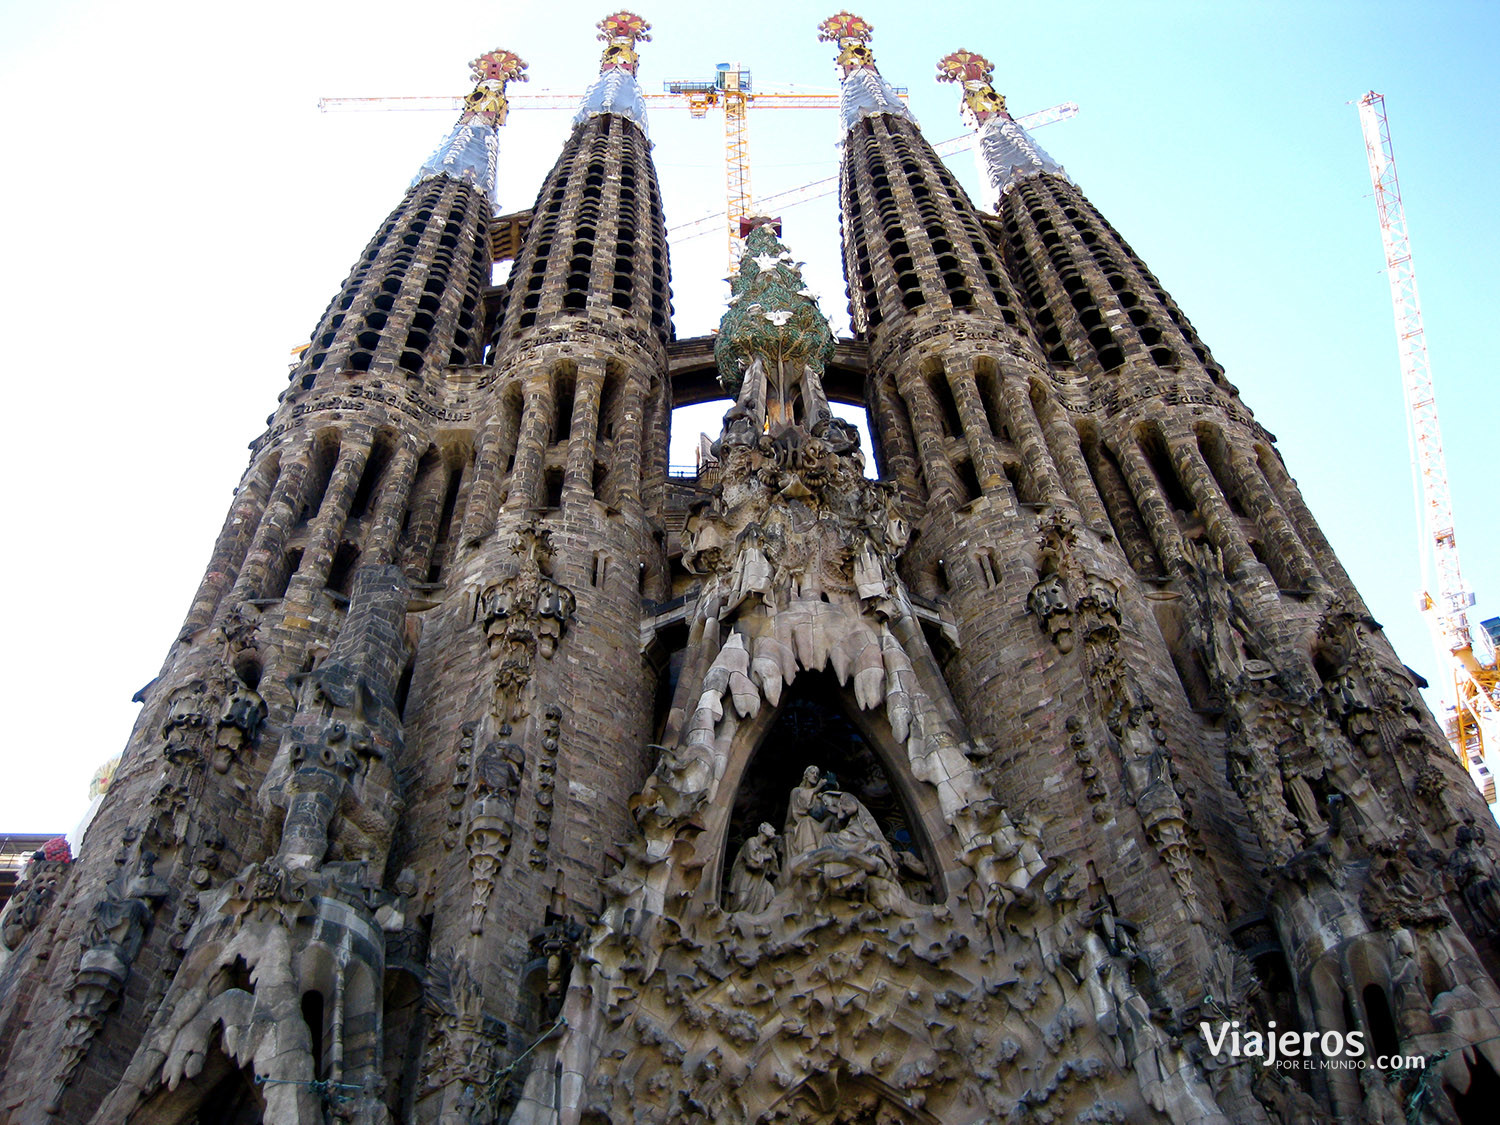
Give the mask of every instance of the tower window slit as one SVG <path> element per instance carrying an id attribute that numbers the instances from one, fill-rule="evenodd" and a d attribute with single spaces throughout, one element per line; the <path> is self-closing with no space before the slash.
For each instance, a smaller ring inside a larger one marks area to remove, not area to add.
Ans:
<path id="1" fill-rule="evenodd" d="M 556 402 L 555 407 L 555 425 L 553 431 L 553 442 L 567 441 L 571 428 L 575 397 L 575 387 L 572 377 L 559 375 L 555 385 Z"/>
<path id="2" fill-rule="evenodd" d="M 426 578 L 427 582 L 438 582 L 442 576 L 444 560 L 454 519 L 465 469 L 461 463 L 450 471 L 435 539 L 434 549 Z"/>
<path id="3" fill-rule="evenodd" d="M 347 541 L 341 542 L 333 559 L 326 584 L 329 589 L 347 595 L 351 592 L 353 575 L 361 553 L 358 547 Z"/>
<path id="4" fill-rule="evenodd" d="M 1169 505 L 1186 516 L 1196 515 L 1196 505 L 1180 481 L 1165 441 L 1159 429 L 1153 425 L 1145 429 L 1139 438 L 1138 445 Z"/>
<path id="5" fill-rule="evenodd" d="M 1162 577 L 1165 573 L 1158 558 L 1135 500 L 1112 453 L 1092 430 L 1080 430 L 1079 437 L 1085 460 L 1097 492 L 1103 502 L 1117 538 L 1136 572 L 1146 577 Z"/>
<path id="6" fill-rule="evenodd" d="M 272 574 L 263 596 L 269 598 L 284 598 L 291 579 L 300 566 L 304 552 L 303 548 L 297 547 L 284 551 L 278 570 Z"/>
<path id="7" fill-rule="evenodd" d="M 930 379 L 930 385 L 939 408 L 939 418 L 945 437 L 952 437 L 960 435 L 964 432 L 961 417 L 950 385 L 939 371 Z"/>

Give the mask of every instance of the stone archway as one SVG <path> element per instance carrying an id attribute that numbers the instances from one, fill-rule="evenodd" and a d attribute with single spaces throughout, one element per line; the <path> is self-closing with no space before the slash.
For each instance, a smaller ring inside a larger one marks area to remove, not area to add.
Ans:
<path id="1" fill-rule="evenodd" d="M 799 1125 L 940 1125 L 938 1119 L 911 1104 L 897 1091 L 878 1079 L 868 1076 L 853 1077 L 842 1071 L 830 1071 L 810 1076 L 757 1118 L 756 1125 L 784 1125 L 795 1121 Z"/>
<path id="2" fill-rule="evenodd" d="M 835 677 L 825 672 L 800 675 L 782 699 L 773 720 L 745 755 L 733 797 L 723 803 L 729 809 L 723 828 L 723 844 L 716 852 L 721 858 L 720 905 L 735 908 L 726 898 L 731 873 L 745 844 L 764 822 L 784 837 L 790 799 L 808 767 L 816 767 L 832 792 L 847 793 L 867 809 L 900 862 L 898 874 L 906 896 L 918 902 L 933 902 L 940 865 L 924 816 L 937 810 L 925 809 L 913 800 L 912 785 L 901 783 L 903 770 L 891 768 L 891 753 L 878 742 L 878 735 L 849 714 Z M 781 860 L 790 858 L 782 848 Z"/>

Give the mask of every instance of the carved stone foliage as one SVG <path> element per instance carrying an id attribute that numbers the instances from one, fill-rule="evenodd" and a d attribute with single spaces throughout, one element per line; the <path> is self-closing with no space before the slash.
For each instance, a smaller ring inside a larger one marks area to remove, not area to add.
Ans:
<path id="1" fill-rule="evenodd" d="M 495 673 L 496 715 L 503 721 L 518 722 L 524 715 L 523 697 L 532 677 L 536 657 L 551 658 L 577 603 L 572 591 L 552 578 L 550 532 L 524 525 L 516 530 L 512 549 L 514 557 L 497 576 L 479 591 L 475 618 L 484 635 L 491 658 L 498 663 Z"/>
<path id="2" fill-rule="evenodd" d="M 792 421 L 798 391 L 807 394 L 806 415 L 810 422 L 818 421 L 820 397 L 812 386 L 803 384 L 802 372 L 809 372 L 808 384 L 821 380 L 823 367 L 833 350 L 833 336 L 827 321 L 811 298 L 798 264 L 776 237 L 772 224 L 760 224 L 748 233 L 738 273 L 731 281 L 730 307 L 723 318 L 714 345 L 721 383 L 732 396 L 761 404 L 773 428 Z"/>
<path id="3" fill-rule="evenodd" d="M 511 732 L 509 725 L 502 725 L 499 738 L 490 742 L 476 756 L 470 788 L 471 798 L 465 832 L 465 847 L 468 852 L 472 892 L 470 933 L 482 931 L 484 916 L 501 866 L 510 848 L 514 825 L 516 802 L 525 761 L 524 749 L 518 744 L 507 740 Z"/>
<path id="4" fill-rule="evenodd" d="M 34 859 L 26 867 L 23 879 L 0 915 L 0 940 L 7 950 L 15 950 L 28 935 L 35 930 L 73 869 L 71 860 L 56 860 Z"/>
<path id="5" fill-rule="evenodd" d="M 1419 744 L 1404 756 L 1416 796 L 1439 814 L 1427 820 L 1440 826 L 1456 814 L 1445 778 L 1427 776 L 1431 761 L 1423 722 L 1390 670 L 1379 667 L 1362 632 L 1365 622 L 1335 600 L 1325 603 L 1306 634 L 1306 648 L 1277 639 L 1252 622 L 1213 549 L 1190 542 L 1190 564 L 1181 576 L 1191 635 L 1224 708 L 1229 780 L 1241 798 L 1275 881 L 1270 912 L 1289 965 L 1304 1027 L 1344 1028 L 1346 1011 L 1366 1003 L 1373 987 L 1392 1005 L 1403 1050 L 1483 1050 L 1500 999 L 1444 900 L 1441 855 L 1419 829 L 1403 775 L 1385 749 L 1385 738 Z M 1253 1095 L 1281 1120 L 1319 1119 L 1301 1088 L 1256 1074 Z M 1389 1116 L 1389 1102 L 1352 1076 L 1331 1082 L 1332 1103 L 1341 1116 Z M 1419 983 L 1418 964 L 1443 965 L 1449 984 Z"/>
<path id="6" fill-rule="evenodd" d="M 1148 971 L 1103 895 L 1091 906 L 1079 872 L 1038 858 L 1031 871 L 1016 863 L 1016 884 L 965 900 L 923 906 L 904 899 L 891 877 L 886 848 L 845 794 L 825 789 L 793 804 L 785 832 L 761 831 L 768 849 L 793 852 L 772 902 L 759 911 L 691 912 L 681 916 L 621 915 L 623 926 L 599 932 L 585 955 L 602 1024 L 594 1033 L 602 1051 L 584 1102 L 613 1120 L 648 1122 L 923 1122 L 960 1119 L 1064 1121 L 1080 1120 L 1225 1122 L 1202 1079 L 1162 1027 Z M 839 811 L 818 823 L 815 800 Z M 985 921 L 991 902 L 1002 912 L 998 928 Z M 564 1018 L 584 1018 L 567 1006 Z"/>
<path id="7" fill-rule="evenodd" d="M 279 753 L 259 793 L 266 815 L 280 820 L 279 844 L 274 862 L 282 867 L 316 869 L 330 861 L 349 865 L 356 882 L 381 883 L 391 840 L 403 803 L 397 789 L 395 768 L 402 744 L 401 722 L 393 698 L 404 655 L 405 582 L 397 567 L 366 567 L 357 573 L 348 617 L 330 654 L 313 672 L 296 678 L 297 710 L 284 735 Z"/>
<path id="8" fill-rule="evenodd" d="M 60 1109 L 61 1100 L 105 1020 L 122 995 L 133 964 L 151 926 L 157 905 L 170 893 L 166 880 L 154 872 L 158 855 L 140 846 L 138 834 L 128 859 L 94 905 L 85 930 L 78 965 L 68 995 L 70 1006 L 60 1053 L 60 1065 L 46 1110 L 54 1114 Z"/>
<path id="9" fill-rule="evenodd" d="M 557 785 L 557 773 L 562 711 L 556 704 L 547 704 L 542 710 L 534 790 L 535 807 L 532 818 L 531 846 L 528 852 L 528 862 L 534 867 L 545 867 L 551 840 L 551 833 Z"/>
<path id="10" fill-rule="evenodd" d="M 193 676 L 172 690 L 168 696 L 166 717 L 162 723 L 163 755 L 174 766 L 200 766 L 207 761 L 217 773 L 227 773 L 235 761 L 252 746 L 269 711 L 262 697 L 229 668 L 216 662 L 200 675 Z"/>
<path id="11" fill-rule="evenodd" d="M 643 836 L 630 842 L 562 1014 L 571 1027 L 588 1027 L 586 1107 L 611 1120 L 645 1122 L 925 1122 L 955 1119 L 1223 1122 L 1201 1077 L 1156 1021 L 1138 958 L 1101 936 L 1102 913 L 1078 907 L 1087 889 L 1081 872 L 1046 857 L 1039 825 L 992 797 L 971 764 L 988 751 L 970 742 L 928 650 L 894 563 L 907 535 L 887 486 L 864 479 L 854 444 L 824 418 L 818 365 L 770 355 L 757 324 L 741 348 L 739 394 L 702 480 L 712 493 L 686 521 L 683 562 L 704 581 L 690 618 L 689 647 L 653 773 L 631 806 Z M 917 791 L 945 837 L 931 903 L 906 892 L 902 870 L 923 861 L 894 847 L 865 803 L 811 763 L 787 798 L 785 819 L 756 828 L 733 859 L 719 855 L 736 795 L 719 789 L 727 774 L 743 780 L 745 763 L 797 677 L 826 670 L 859 712 L 873 712 L 884 761 Z M 1059 578 L 1079 640 L 1118 630 L 1115 588 L 1082 570 Z M 736 306 L 740 320 L 778 313 L 769 284 Z M 537 1063 L 522 1104 L 548 1105 L 546 1058 Z M 756 268 L 782 270 L 778 253 Z"/>
<path id="12" fill-rule="evenodd" d="M 456 954 L 434 956 L 428 965 L 425 999 L 429 1022 L 428 1042 L 424 1057 L 423 1089 L 430 1092 L 452 1087 L 456 1099 L 464 1099 L 472 1115 L 467 1120 L 487 1121 L 498 1091 L 493 1088 L 495 1047 L 504 1041 L 504 1023 L 486 1013 L 483 990 L 474 977 L 467 962 Z"/>
<path id="13" fill-rule="evenodd" d="M 759 432 L 758 413 L 741 414 L 732 409 L 719 445 L 713 498 L 690 515 L 684 534 L 684 564 L 705 578 L 693 616 L 702 639 L 677 693 L 655 777 L 636 803 L 636 818 L 663 823 L 682 817 L 703 798 L 714 773 L 713 758 L 741 723 L 755 719 L 764 704 L 779 706 L 784 689 L 801 674 L 830 668 L 861 709 L 881 709 L 920 778 L 968 771 L 954 712 L 943 688 L 923 685 L 908 646 L 922 646 L 920 627 L 895 570 L 894 555 L 907 536 L 890 488 L 862 477 L 856 456 L 793 424 L 774 437 Z M 751 422 L 742 441 L 736 428 L 745 418 Z"/>
<path id="14" fill-rule="evenodd" d="M 1044 576 L 1033 590 L 1028 606 L 1055 641 L 1067 635 L 1059 650 L 1072 652 L 1075 629 L 1083 641 L 1082 656 L 1094 711 L 1107 734 L 1107 743 L 1120 764 L 1126 796 L 1181 895 L 1190 917 L 1198 914 L 1196 878 L 1190 854 L 1191 825 L 1168 741 L 1154 708 L 1121 651 L 1119 591 L 1112 581 L 1092 571 L 1085 561 L 1078 530 L 1064 515 L 1045 516 L 1039 526 L 1039 569 Z M 1085 792 L 1097 821 L 1107 821 L 1111 814 L 1104 802 L 1108 792 L 1080 715 L 1066 720 L 1069 742 L 1087 784 Z"/>
<path id="15" fill-rule="evenodd" d="M 405 580 L 397 567 L 367 567 L 356 573 L 347 616 L 327 659 L 296 681 L 297 707 L 260 793 L 261 808 L 272 828 L 274 853 L 212 890 L 224 841 L 213 833 L 202 834 L 187 858 L 189 891 L 179 904 L 175 941 L 185 956 L 119 1087 L 99 1112 L 98 1121 L 126 1120 L 140 1100 L 199 1075 L 213 1049 L 263 1078 L 267 1120 L 322 1121 L 325 1105 L 337 1118 L 375 1125 L 389 1120 L 379 1098 L 378 1048 L 387 927 L 401 928 L 415 880 L 403 871 L 394 893 L 383 889 L 390 840 L 401 806 L 394 777 L 403 734 L 392 694 L 404 663 Z M 341 1028 L 343 1056 L 324 1072 L 333 1084 L 322 1090 L 315 1060 L 320 1056 L 302 1006 L 309 989 L 325 997 L 328 1025 Z M 165 787 L 154 802 L 151 839 L 174 838 L 162 825 L 174 822 L 180 794 Z M 142 917 L 142 909 L 126 902 L 115 914 Z M 126 890 L 138 902 L 145 892 Z"/>

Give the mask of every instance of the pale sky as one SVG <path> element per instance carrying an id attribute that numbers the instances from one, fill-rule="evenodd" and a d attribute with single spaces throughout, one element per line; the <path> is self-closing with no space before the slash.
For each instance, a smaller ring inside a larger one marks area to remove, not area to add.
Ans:
<path id="1" fill-rule="evenodd" d="M 251 8 L 194 3 L 0 0 L 0 204 L 10 221 L 0 288 L 8 415 L 3 573 L 11 607 L 0 703 L 6 722 L 0 832 L 70 830 L 84 810 L 91 772 L 124 746 L 137 710 L 129 697 L 155 675 L 187 609 L 255 437 L 328 298 L 451 121 L 448 113 L 319 113 L 319 96 L 466 93 L 468 59 L 501 45 L 529 61 L 531 82 L 515 90 L 581 92 L 597 71 L 599 3 L 265 1 Z M 1441 407 L 1464 575 L 1480 600 L 1473 619 L 1500 614 L 1500 530 L 1493 515 L 1493 346 L 1500 234 L 1492 186 L 1500 180 L 1498 9 L 1489 3 L 1133 2 L 899 4 L 882 0 L 853 6 L 875 25 L 875 54 L 934 142 L 961 134 L 955 88 L 933 82 L 936 59 L 960 46 L 988 55 L 1016 114 L 1076 100 L 1082 113 L 1037 135 L 1173 294 L 1280 447 L 1313 510 L 1405 661 L 1434 679 L 1433 648 L 1415 608 L 1419 551 L 1389 296 L 1354 99 L 1372 87 L 1386 93 Z M 653 0 L 637 8 L 654 26 L 639 78 L 646 91 L 739 60 L 761 88 L 792 83 L 834 90 L 833 51 L 814 31 L 828 11 L 802 3 L 711 5 Z M 654 107 L 651 125 L 669 226 L 722 205 L 722 121 Z M 765 194 L 835 173 L 835 114 L 765 111 L 751 116 L 752 186 Z M 527 208 L 566 134 L 568 113 L 516 111 L 502 137 L 501 208 Z M 835 206 L 827 200 L 786 211 L 785 237 L 837 327 L 848 330 Z M 678 336 L 705 334 L 722 313 L 723 241 L 713 235 L 672 247 Z M 949 163 L 975 192 L 971 155 Z"/>

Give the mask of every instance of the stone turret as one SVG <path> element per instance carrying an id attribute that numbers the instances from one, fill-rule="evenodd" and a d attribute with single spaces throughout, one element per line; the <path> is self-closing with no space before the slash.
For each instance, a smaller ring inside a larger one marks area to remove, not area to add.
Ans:
<path id="1" fill-rule="evenodd" d="M 325 314 L 252 456 L 198 592 L 74 863 L 36 862 L 0 923 L 0 1122 L 409 1125 L 964 1125 L 1045 1120 L 1183 1125 L 1487 1120 L 1500 1062 L 1500 860 L 1482 803 L 1307 511 L 1275 448 L 1153 276 L 1007 109 L 985 57 L 962 49 L 939 61 L 977 137 L 989 215 L 960 190 L 874 62 L 869 24 L 845 11 L 822 23 L 841 67 L 843 246 L 856 339 L 837 340 L 773 221 L 753 220 L 716 335 L 673 339 L 665 230 L 638 71 L 646 21 L 622 10 L 599 23 L 604 58 L 533 208 L 490 227 L 499 130 L 525 63 L 503 50 L 476 60 L 474 93 Z M 666 469 L 671 406 L 715 394 L 733 400 L 693 476 Z M 1275 1032 L 1279 1055 L 1424 1055 L 1424 1071 L 1267 1066 L 1245 1045 Z M 868 406 L 877 480 L 858 431 L 829 401 Z M 521 239 L 505 285 L 487 284 L 505 231 Z"/>

